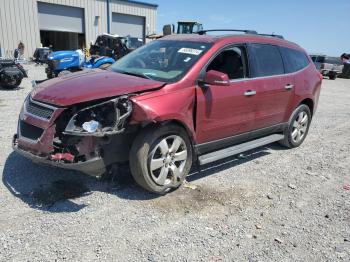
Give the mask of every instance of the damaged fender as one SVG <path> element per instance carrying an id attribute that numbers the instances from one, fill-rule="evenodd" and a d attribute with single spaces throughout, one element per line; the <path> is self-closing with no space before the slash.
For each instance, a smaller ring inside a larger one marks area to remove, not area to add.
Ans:
<path id="1" fill-rule="evenodd" d="M 196 141 L 194 122 L 195 89 L 194 87 L 187 87 L 189 88 L 182 89 L 178 91 L 166 93 L 160 91 L 158 96 L 145 97 L 141 95 L 130 98 L 132 100 L 134 107 L 130 122 L 132 124 L 160 123 L 166 121 L 173 121 L 173 120 L 181 122 L 186 128 L 192 138 Z"/>

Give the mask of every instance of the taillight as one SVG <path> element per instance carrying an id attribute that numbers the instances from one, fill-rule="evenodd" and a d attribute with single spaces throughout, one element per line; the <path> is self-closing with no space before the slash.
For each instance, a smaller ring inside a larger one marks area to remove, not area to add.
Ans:
<path id="1" fill-rule="evenodd" d="M 318 75 L 321 81 L 322 79 L 323 81 L 323 75 L 319 72 L 318 71 Z"/>

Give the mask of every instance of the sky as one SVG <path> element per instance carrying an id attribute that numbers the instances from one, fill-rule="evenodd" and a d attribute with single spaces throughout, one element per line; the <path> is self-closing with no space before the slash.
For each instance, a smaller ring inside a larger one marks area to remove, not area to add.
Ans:
<path id="1" fill-rule="evenodd" d="M 350 0 L 278 0 L 214 0 L 148 0 L 145 2 L 150 2 L 158 4 L 157 22 L 157 33 L 161 33 L 163 25 L 172 23 L 175 24 L 180 20 L 193 20 L 202 22 L 205 29 L 249 29 L 257 31 L 260 33 L 270 33 L 281 34 L 288 40 L 297 43 L 310 53 L 321 53 L 333 56 L 340 56 L 343 52 L 350 53 Z"/>

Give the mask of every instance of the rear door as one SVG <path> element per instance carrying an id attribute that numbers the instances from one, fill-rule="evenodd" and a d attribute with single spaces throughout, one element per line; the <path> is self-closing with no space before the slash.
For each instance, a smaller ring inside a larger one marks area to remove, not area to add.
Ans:
<path id="1" fill-rule="evenodd" d="M 248 45 L 248 50 L 251 75 L 251 89 L 256 91 L 256 102 L 257 102 L 253 127 L 254 130 L 275 126 L 283 123 L 289 104 L 291 101 L 294 94 L 294 79 L 293 75 L 285 74 L 282 57 L 278 47 L 274 45 L 253 43 Z"/>

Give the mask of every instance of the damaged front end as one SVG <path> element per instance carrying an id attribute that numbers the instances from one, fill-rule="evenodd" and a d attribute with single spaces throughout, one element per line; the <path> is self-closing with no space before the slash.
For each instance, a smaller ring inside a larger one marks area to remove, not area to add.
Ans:
<path id="1" fill-rule="evenodd" d="M 73 111 L 77 110 L 71 118 L 62 134 L 68 135 L 85 136 L 91 136 L 102 137 L 108 135 L 112 135 L 120 133 L 124 131 L 125 127 L 125 121 L 130 115 L 132 111 L 132 104 L 128 97 L 129 96 L 122 96 L 117 98 L 84 108 L 79 110 L 75 109 Z"/>
<path id="2" fill-rule="evenodd" d="M 65 168 L 78 170 L 91 175 L 98 176 L 102 175 L 106 170 L 106 166 L 116 162 L 123 162 L 128 160 L 128 152 L 132 140 L 135 135 L 137 127 L 128 124 L 127 121 L 132 112 L 132 103 L 129 99 L 129 95 L 125 95 L 108 100 L 91 102 L 71 106 L 67 108 L 57 108 L 32 100 L 30 97 L 26 99 L 19 120 L 18 133 L 14 138 L 13 146 L 16 151 L 36 162 L 40 162 Z M 52 109 L 52 114 L 44 120 L 41 114 L 48 108 Z M 43 130 L 37 136 L 33 136 L 31 129 Z"/>

